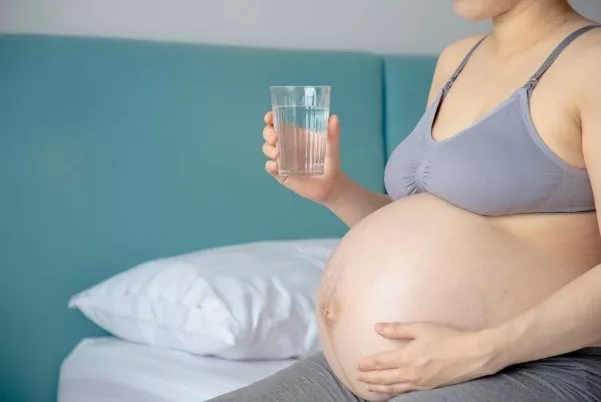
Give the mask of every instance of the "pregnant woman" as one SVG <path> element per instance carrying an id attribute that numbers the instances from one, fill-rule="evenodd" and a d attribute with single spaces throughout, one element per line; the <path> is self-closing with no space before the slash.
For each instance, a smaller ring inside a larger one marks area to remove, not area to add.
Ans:
<path id="1" fill-rule="evenodd" d="M 270 113 L 266 117 L 264 153 L 269 159 L 265 168 L 283 185 L 302 196 L 326 206 L 351 227 L 329 260 L 318 296 L 318 320 L 323 353 L 300 362 L 258 383 L 215 399 L 222 402 L 316 401 L 472 402 L 601 401 L 601 238 L 595 200 L 601 200 L 601 30 L 598 24 L 577 14 L 565 0 L 454 0 L 455 10 L 468 20 L 492 17 L 493 31 L 486 36 L 460 40 L 447 48 L 439 58 L 426 111 L 414 130 L 391 155 L 385 171 L 386 196 L 365 190 L 341 172 L 338 142 L 341 130 L 336 116 L 330 117 L 325 174 L 319 177 L 277 177 L 277 140 Z"/>

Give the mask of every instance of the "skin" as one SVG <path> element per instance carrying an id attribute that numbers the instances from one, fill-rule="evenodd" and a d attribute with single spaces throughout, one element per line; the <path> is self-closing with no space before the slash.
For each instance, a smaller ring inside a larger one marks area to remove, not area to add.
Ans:
<path id="1" fill-rule="evenodd" d="M 553 251 L 559 242 L 579 256 L 592 256 L 578 261 L 587 267 L 532 305 L 497 322 L 484 323 L 476 328 L 421 321 L 381 322 L 372 329 L 380 337 L 403 345 L 358 359 L 354 376 L 345 371 L 347 385 L 356 380 L 362 383 L 368 391 L 385 396 L 396 395 L 415 390 L 425 390 L 458 383 L 493 374 L 511 365 L 566 353 L 589 346 L 601 346 L 601 265 L 598 256 L 601 244 L 599 229 L 601 218 L 597 213 L 578 214 L 511 216 L 493 218 L 465 217 L 466 222 L 489 225 L 538 248 Z M 458 79 L 442 104 L 431 134 L 437 141 L 451 137 L 497 106 L 528 79 L 559 41 L 580 27 L 595 23 L 577 14 L 563 0 L 455 0 L 453 5 L 458 15 L 469 20 L 492 18 L 493 29 Z M 597 157 L 601 150 L 601 35 L 601 29 L 587 33 L 569 46 L 543 77 L 533 93 L 530 104 L 532 119 L 541 137 L 548 147 L 567 163 L 588 170 L 598 210 L 601 202 L 601 158 Z M 338 117 L 332 116 L 329 126 L 325 172 L 323 177 L 296 177 L 282 178 L 277 176 L 277 138 L 272 125 L 272 115 L 267 113 L 263 151 L 269 159 L 265 169 L 289 189 L 328 208 L 353 229 L 367 220 L 378 220 L 378 213 L 392 207 L 390 198 L 363 189 L 341 171 L 338 145 L 341 132 Z M 441 53 L 433 79 L 429 102 L 433 101 L 437 90 L 445 83 L 465 55 L 480 37 L 469 37 L 453 43 Z M 567 258 L 560 263 L 567 268 L 573 259 Z M 561 269 L 549 262 L 548 268 L 554 272 Z M 537 279 L 541 284 L 550 279 L 543 275 Z"/>

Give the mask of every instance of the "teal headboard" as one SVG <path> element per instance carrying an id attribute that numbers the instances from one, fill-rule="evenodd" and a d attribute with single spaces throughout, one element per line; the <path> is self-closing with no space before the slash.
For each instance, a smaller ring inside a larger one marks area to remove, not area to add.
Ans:
<path id="1" fill-rule="evenodd" d="M 249 49 L 135 41 L 26 35 L 0 35 L 0 323 L 0 401 L 49 402 L 56 399 L 57 374 L 61 361 L 82 337 L 103 334 L 79 314 L 66 308 L 69 296 L 100 280 L 145 260 L 212 246 L 266 239 L 341 236 L 346 227 L 326 210 L 286 191 L 264 172 L 261 135 L 263 114 L 269 109 L 269 84 L 328 84 L 333 86 L 332 110 L 340 116 L 343 125 L 342 150 L 344 169 L 362 184 L 375 191 L 383 191 L 383 168 L 385 163 L 382 58 L 370 54 Z M 403 111 L 414 124 L 419 116 L 412 111 Z"/>
<path id="2" fill-rule="evenodd" d="M 425 111 L 432 78 L 436 64 L 436 58 L 431 56 L 386 56 L 384 60 L 385 102 L 385 137 L 386 157 L 390 156 L 396 146 L 411 133 L 423 112 Z"/>

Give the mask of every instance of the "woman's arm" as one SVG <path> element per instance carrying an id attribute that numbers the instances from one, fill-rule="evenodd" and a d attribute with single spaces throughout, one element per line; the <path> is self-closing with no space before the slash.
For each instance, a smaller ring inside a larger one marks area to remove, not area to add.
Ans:
<path id="1" fill-rule="evenodd" d="M 323 202 L 324 206 L 329 209 L 345 223 L 350 227 L 355 225 L 368 215 L 377 210 L 392 202 L 392 200 L 386 195 L 370 191 L 366 189 L 345 175 L 339 178 L 340 184 L 339 191 L 335 192 L 331 198 Z"/>
<path id="2" fill-rule="evenodd" d="M 601 266 L 597 266 L 555 293 L 536 307 L 496 328 L 491 329 L 489 333 L 496 344 L 497 355 L 493 363 L 498 369 L 514 364 L 531 361 L 566 353 L 597 343 L 601 340 Z"/>
<path id="3" fill-rule="evenodd" d="M 601 265 L 599 265 L 550 296 L 536 307 L 496 328 L 492 329 L 491 333 L 500 346 L 500 364 L 505 365 L 534 360 L 568 352 L 601 342 Z M 597 54 L 587 62 L 586 84 L 582 91 L 580 110 L 580 115 L 584 156 L 596 201 L 597 216 L 601 227 L 601 77 L 598 72 L 601 71 L 601 52 L 598 46 Z"/>

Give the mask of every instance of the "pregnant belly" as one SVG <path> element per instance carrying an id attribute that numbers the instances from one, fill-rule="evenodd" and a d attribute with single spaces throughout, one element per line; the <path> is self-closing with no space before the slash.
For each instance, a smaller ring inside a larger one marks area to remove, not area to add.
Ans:
<path id="1" fill-rule="evenodd" d="M 318 324 L 323 351 L 334 373 L 358 396 L 373 401 L 386 399 L 367 392 L 362 384 L 356 381 L 355 363 L 362 357 L 400 346 L 401 342 L 386 340 L 375 333 L 374 324 L 379 321 L 390 322 L 428 321 L 441 322 L 468 329 L 475 329 L 499 323 L 531 307 L 579 274 L 574 272 L 574 268 L 555 262 L 552 256 L 529 249 L 522 241 L 493 225 L 489 219 L 470 214 L 428 195 L 411 196 L 391 204 L 369 216 L 356 226 L 343 238 L 328 262 L 318 294 Z"/>

